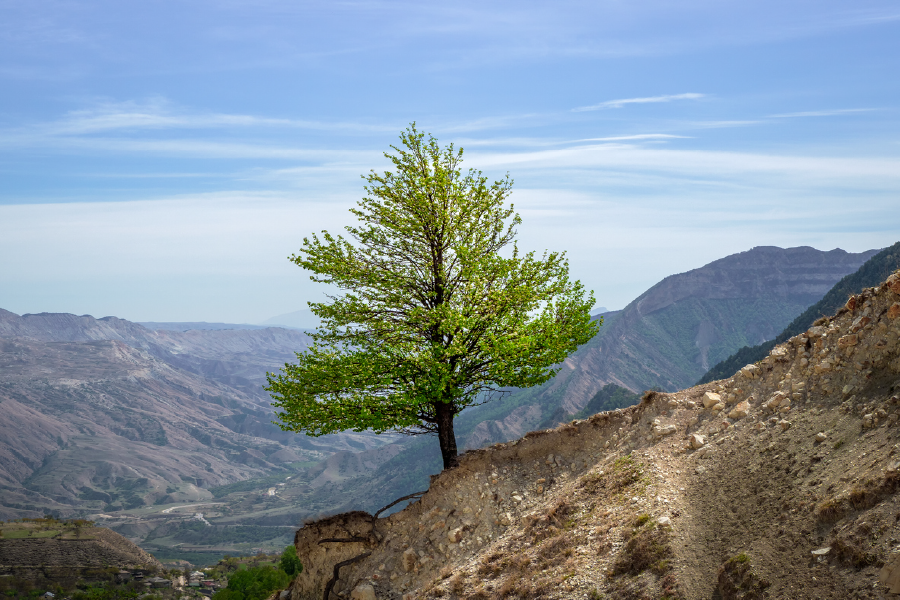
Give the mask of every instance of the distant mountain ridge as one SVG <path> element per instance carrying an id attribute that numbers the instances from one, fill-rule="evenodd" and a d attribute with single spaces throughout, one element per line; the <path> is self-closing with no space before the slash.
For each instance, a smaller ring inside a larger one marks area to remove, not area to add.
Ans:
<path id="1" fill-rule="evenodd" d="M 0 519 L 32 515 L 43 511 L 114 510 L 158 502 L 196 500 L 212 497 L 207 488 L 285 470 L 283 466 L 300 461 L 321 460 L 338 451 L 356 451 L 389 443 L 372 435 L 351 433 L 315 439 L 284 432 L 270 422 L 273 418 L 268 396 L 262 388 L 266 371 L 274 371 L 305 348 L 310 339 L 303 332 L 285 329 L 154 331 L 122 319 L 51 313 L 19 316 L 0 309 Z"/>
<path id="2" fill-rule="evenodd" d="M 458 417 L 455 427 L 461 449 L 475 449 L 517 438 L 532 430 L 550 427 L 579 415 L 589 406 L 617 408 L 650 388 L 676 389 L 688 387 L 706 371 L 705 364 L 718 361 L 749 341 L 775 337 L 789 322 L 824 295 L 844 276 L 853 272 L 879 250 L 856 253 L 841 250 L 821 251 L 809 247 L 791 248 L 759 247 L 712 262 L 700 268 L 665 278 L 621 310 L 606 312 L 599 334 L 567 359 L 556 377 L 540 387 L 508 391 L 507 397 L 464 412 Z M 378 509 L 378 503 L 427 487 L 428 477 L 440 470 L 440 457 L 433 439 L 413 439 L 405 443 L 403 451 L 380 466 L 368 481 L 354 480 L 338 490 L 347 507 Z"/>
<path id="3" fill-rule="evenodd" d="M 838 311 L 851 295 L 859 293 L 865 288 L 877 286 L 900 266 L 900 241 L 874 255 L 855 272 L 843 278 L 820 300 L 811 306 L 787 326 L 775 339 L 753 346 L 745 346 L 726 359 L 715 365 L 696 383 L 698 385 L 729 377 L 746 365 L 763 359 L 775 346 L 808 329 L 819 318 L 832 315 Z"/>

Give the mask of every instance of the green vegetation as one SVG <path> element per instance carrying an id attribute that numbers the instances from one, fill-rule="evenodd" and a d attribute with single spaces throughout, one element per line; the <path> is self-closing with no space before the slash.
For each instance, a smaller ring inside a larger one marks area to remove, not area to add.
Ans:
<path id="1" fill-rule="evenodd" d="M 846 302 L 849 296 L 860 293 L 865 288 L 880 285 L 891 273 L 900 268 L 900 241 L 873 256 L 854 273 L 843 278 L 819 301 L 808 308 L 791 322 L 775 339 L 756 346 L 745 346 L 714 366 L 698 381 L 697 385 L 729 377 L 748 364 L 754 363 L 765 358 L 775 345 L 779 344 L 809 329 L 817 319 L 834 315 Z"/>
<path id="2" fill-rule="evenodd" d="M 68 539 L 83 539 L 89 537 L 90 530 L 95 524 L 91 521 L 79 519 L 59 520 L 51 515 L 46 515 L 42 518 L 25 518 L 3 522 L 0 522 L 0 538 L 7 539 L 45 538 Z"/>
<path id="3" fill-rule="evenodd" d="M 237 570 L 228 577 L 228 584 L 226 588 L 217 592 L 212 596 L 213 600 L 265 600 L 273 591 L 287 587 L 292 577 L 280 569 L 267 565 Z"/>
<path id="4" fill-rule="evenodd" d="M 284 549 L 280 561 L 280 568 L 288 575 L 293 576 L 301 572 L 303 567 L 298 556 L 297 557 L 295 545 L 291 544 Z"/>
<path id="5" fill-rule="evenodd" d="M 291 260 L 311 273 L 314 281 L 330 284 L 345 292 L 328 302 L 308 304 L 322 324 L 312 336 L 314 344 L 278 374 L 269 374 L 267 390 L 272 394 L 282 429 L 318 436 L 345 430 L 437 434 L 445 469 L 458 463 L 453 420 L 463 409 L 492 399 L 491 394 L 504 387 L 532 387 L 553 378 L 565 358 L 597 333 L 600 323 L 589 316 L 595 298 L 577 281 L 570 281 L 565 253 L 520 254 L 515 241 L 516 227 L 522 220 L 507 203 L 512 183 L 508 176 L 492 184 L 478 171 L 461 172 L 462 151 L 450 146 L 442 149 L 434 138 L 418 132 L 414 124 L 400 136 L 402 147 L 387 155 L 397 171 L 366 175 L 368 195 L 351 210 L 359 224 L 346 227 L 350 240 L 323 231 L 321 237 L 304 238 L 300 253 Z"/>
<path id="6" fill-rule="evenodd" d="M 166 527 L 157 528 L 145 538 L 145 542 L 151 542 L 160 537 L 171 537 L 176 539 L 180 542 L 195 545 L 209 545 L 255 543 L 284 536 L 287 528 L 278 527 L 250 525 L 232 526 L 216 525 L 210 526 L 197 520 L 192 519 L 172 524 Z"/>

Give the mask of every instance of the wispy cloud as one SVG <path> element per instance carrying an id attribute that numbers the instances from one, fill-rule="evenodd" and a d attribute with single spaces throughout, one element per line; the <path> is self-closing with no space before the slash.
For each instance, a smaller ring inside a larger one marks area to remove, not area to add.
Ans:
<path id="1" fill-rule="evenodd" d="M 342 131 L 355 133 L 394 132 L 400 129 L 399 125 L 353 123 L 265 117 L 253 115 L 190 111 L 179 108 L 164 98 L 156 97 L 144 101 L 112 102 L 100 103 L 93 107 L 69 112 L 66 116 L 58 120 L 24 129 L 19 131 L 43 135 L 71 136 L 122 130 L 171 129 L 197 129 L 243 127 L 286 127 L 322 131 Z"/>
<path id="2" fill-rule="evenodd" d="M 815 117 L 820 117 L 837 116 L 856 113 L 869 112 L 875 110 L 874 108 L 858 108 L 854 109 L 839 109 L 829 110 L 807 111 L 768 115 L 771 118 L 792 118 Z"/>
<path id="3" fill-rule="evenodd" d="M 667 134 L 637 134 L 633 135 L 616 136 L 593 138 L 589 138 L 574 140 L 570 143 L 595 142 L 626 141 L 658 140 L 675 139 L 690 139 L 691 136 L 687 136 Z"/>
<path id="4" fill-rule="evenodd" d="M 693 100 L 703 98 L 707 94 L 697 93 L 684 93 L 680 94 L 666 95 L 611 100 L 588 106 L 580 107 L 572 109 L 572 112 L 580 112 L 621 108 L 630 104 L 665 103 L 680 100 Z"/>

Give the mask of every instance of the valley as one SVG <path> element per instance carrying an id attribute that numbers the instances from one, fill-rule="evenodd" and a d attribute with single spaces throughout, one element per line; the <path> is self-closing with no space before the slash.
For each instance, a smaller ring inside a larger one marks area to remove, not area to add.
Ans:
<path id="1" fill-rule="evenodd" d="M 309 344 L 308 335 L 298 330 L 206 324 L 148 323 L 153 329 L 120 319 L 58 314 L 22 315 L 0 311 L 0 517 L 7 519 L 47 514 L 88 518 L 121 533 L 162 559 L 207 564 L 226 554 L 281 550 L 290 540 L 290 532 L 306 520 L 351 509 L 375 511 L 398 497 L 428 488 L 430 476 L 440 471 L 440 457 L 433 439 L 349 432 L 315 439 L 281 431 L 275 424 L 263 386 L 266 371 L 274 371 Z M 557 377 L 539 388 L 506 391 L 500 399 L 461 413 L 455 426 L 461 449 L 475 449 L 519 438 L 528 432 L 634 404 L 645 389 L 673 390 L 697 378 L 708 364 L 750 342 L 774 337 L 780 329 L 876 252 L 852 254 L 836 250 L 758 248 L 661 281 L 622 310 L 605 312 L 600 334 L 566 360 Z"/>

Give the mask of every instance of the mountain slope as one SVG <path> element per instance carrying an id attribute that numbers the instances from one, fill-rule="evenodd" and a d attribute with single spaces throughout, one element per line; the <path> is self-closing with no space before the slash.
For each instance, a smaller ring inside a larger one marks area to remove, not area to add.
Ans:
<path id="1" fill-rule="evenodd" d="M 600 414 L 462 456 L 458 467 L 435 476 L 422 498 L 396 514 L 381 518 L 355 511 L 308 523 L 296 533 L 295 546 L 305 569 L 289 587 L 294 600 L 321 598 L 327 584 L 340 596 L 401 599 L 568 598 L 791 598 L 806 599 L 883 598 L 900 590 L 900 557 L 894 551 L 900 531 L 900 463 L 895 445 L 900 417 L 900 271 L 879 287 L 864 291 L 834 317 L 775 348 L 759 365 L 743 370 L 730 379 L 671 393 L 647 393 L 640 405 Z"/>
<path id="2" fill-rule="evenodd" d="M 851 295 L 860 293 L 864 288 L 876 286 L 883 281 L 894 271 L 900 267 L 900 241 L 877 253 L 868 260 L 855 272 L 843 278 L 819 301 L 811 306 L 793 321 L 773 340 L 754 346 L 746 346 L 713 367 L 698 381 L 698 385 L 719 379 L 728 377 L 745 365 L 756 362 L 764 358 L 776 344 L 781 343 L 812 326 L 815 321 L 821 317 L 833 314 L 842 306 Z"/>
<path id="3" fill-rule="evenodd" d="M 50 510 L 63 514 L 130 509 L 151 504 L 212 498 L 208 488 L 247 479 L 294 472 L 292 464 L 322 460 L 335 452 L 373 448 L 391 442 L 371 435 L 350 433 L 315 439 L 284 432 L 272 424 L 272 412 L 262 387 L 266 370 L 276 370 L 309 340 L 304 333 L 274 328 L 224 331 L 152 331 L 122 319 L 55 314 L 19 316 L 0 310 L 0 502 L 0 518 L 31 516 Z"/>
<path id="4" fill-rule="evenodd" d="M 826 252 L 807 247 L 790 248 L 758 247 L 748 251 L 726 257 L 685 273 L 669 276 L 645 292 L 622 310 L 605 314 L 599 334 L 565 361 L 558 375 L 544 386 L 519 392 L 507 401 L 511 413 L 535 404 L 540 409 L 526 425 L 531 428 L 551 425 L 579 412 L 602 387 L 610 383 L 638 392 L 650 389 L 674 390 L 689 386 L 703 374 L 710 364 L 715 364 L 746 344 L 773 338 L 795 317 L 830 290 L 842 277 L 855 270 L 878 250 L 854 254 L 838 249 Z M 474 447 L 511 438 L 481 436 L 463 447 Z"/>

